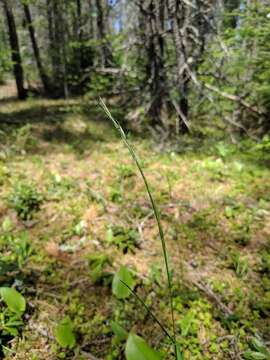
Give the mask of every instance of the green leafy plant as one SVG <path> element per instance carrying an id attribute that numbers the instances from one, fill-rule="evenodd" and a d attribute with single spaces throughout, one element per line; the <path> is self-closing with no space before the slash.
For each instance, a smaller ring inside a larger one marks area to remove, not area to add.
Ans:
<path id="1" fill-rule="evenodd" d="M 9 284 L 13 284 L 16 278 L 20 273 L 22 276 L 22 271 L 24 266 L 32 254 L 33 253 L 33 249 L 28 237 L 28 233 L 27 231 L 15 233 L 13 228 L 14 226 L 10 219 L 8 221 L 6 217 L 2 225 L 2 234 L 0 231 L 0 250 L 1 254 L 0 265 L 0 283 Z"/>
<path id="2" fill-rule="evenodd" d="M 18 263 L 19 268 L 23 268 L 22 267 L 31 255 L 33 251 L 29 238 L 28 233 L 26 232 L 22 232 L 19 236 L 15 236 L 14 239 L 13 244 L 11 244 L 11 249 L 12 247 L 15 256 Z"/>
<path id="3" fill-rule="evenodd" d="M 234 149 L 232 149 L 232 146 L 228 146 L 230 145 L 223 142 L 219 142 L 215 147 L 215 149 L 217 152 L 220 158 L 222 158 L 224 160 L 231 154 L 233 153 Z"/>
<path id="4" fill-rule="evenodd" d="M 98 253 L 96 254 L 92 254 L 87 257 L 90 271 L 90 275 L 91 279 L 95 284 L 100 283 L 107 283 L 105 284 L 111 283 L 112 279 L 112 273 L 106 269 L 108 266 L 112 265 L 112 261 L 111 260 L 107 255 Z"/>
<path id="5" fill-rule="evenodd" d="M 184 337 L 186 337 L 188 334 L 192 324 L 194 321 L 194 314 L 192 310 L 190 310 L 184 317 L 181 321 L 180 323 L 181 331 L 181 335 Z"/>
<path id="6" fill-rule="evenodd" d="M 116 273 L 115 273 L 112 284 L 112 291 L 115 296 L 119 299 L 124 299 L 130 296 L 132 290 L 134 289 L 135 283 L 134 279 L 131 273 L 125 266 L 121 266 L 120 270 Z"/>
<path id="7" fill-rule="evenodd" d="M 28 220 L 32 218 L 34 212 L 39 210 L 43 200 L 41 193 L 39 193 L 34 184 L 26 183 L 18 183 L 10 194 L 8 198 L 10 205 L 20 218 L 24 220 Z"/>
<path id="8" fill-rule="evenodd" d="M 126 340 L 128 336 L 128 334 L 125 329 L 116 322 L 115 321 L 111 321 L 110 326 L 111 324 L 111 328 L 118 342 L 122 342 Z"/>
<path id="9" fill-rule="evenodd" d="M 118 247 L 124 254 L 128 252 L 129 251 L 134 252 L 135 248 L 139 248 L 139 235 L 137 231 L 133 228 L 125 228 L 121 226 L 113 226 L 108 229 L 106 239 L 109 244 L 112 244 Z"/>
<path id="10" fill-rule="evenodd" d="M 15 151 L 15 152 L 19 152 L 23 154 L 29 149 L 36 145 L 36 140 L 32 137 L 31 132 L 32 134 L 32 126 L 31 124 L 27 124 L 15 130 L 13 134 L 14 138 L 14 140 L 12 146 Z"/>
<path id="11" fill-rule="evenodd" d="M 233 232 L 232 233 L 233 239 L 236 243 L 244 246 L 246 245 L 250 242 L 251 238 L 251 230 L 250 225 L 248 221 L 246 221 L 240 224 L 233 224 L 232 228 Z"/>
<path id="12" fill-rule="evenodd" d="M 118 166 L 118 170 L 119 176 L 121 179 L 126 178 L 128 178 L 134 176 L 134 170 L 132 166 L 130 165 L 125 164 L 121 164 Z"/>
<path id="13" fill-rule="evenodd" d="M 50 174 L 50 182 L 48 185 L 48 193 L 51 199 L 62 199 L 66 196 L 69 191 L 77 187 L 74 181 L 71 177 L 66 176 L 64 177 L 57 173 L 52 173 L 54 174 Z"/>
<path id="14" fill-rule="evenodd" d="M 17 314 L 23 314 L 26 308 L 26 303 L 24 297 L 18 292 L 13 288 L 3 287 L 1 288 L 0 289 L 0 294 L 2 299 L 6 304 L 9 310 Z"/>
<path id="15" fill-rule="evenodd" d="M 160 354 L 154 350 L 146 343 L 144 339 L 136 335 L 137 334 L 130 333 L 127 341 L 125 351 L 126 359 L 129 360 L 161 360 L 162 358 Z"/>
<path id="16" fill-rule="evenodd" d="M 249 268 L 248 259 L 244 257 L 241 257 L 239 252 L 232 252 L 230 255 L 230 259 L 231 263 L 230 265 L 234 270 L 236 272 L 237 276 L 242 277 L 246 275 L 248 271 Z"/>
<path id="17" fill-rule="evenodd" d="M 216 159 L 207 159 L 201 164 L 202 168 L 209 172 L 211 176 L 211 179 L 217 181 L 223 181 L 227 176 L 228 175 L 227 168 L 222 159 L 220 158 Z"/>
<path id="18" fill-rule="evenodd" d="M 73 330 L 73 324 L 70 318 L 66 317 L 58 323 L 55 330 L 55 337 L 57 342 L 61 347 L 70 349 L 74 347 L 76 343 L 76 339 Z"/>
<path id="19" fill-rule="evenodd" d="M 0 344 L 4 350 L 6 344 L 10 338 L 15 337 L 19 334 L 19 330 L 20 330 L 23 324 L 23 315 L 26 309 L 26 302 L 24 297 L 17 291 L 13 288 L 5 287 L 0 287 L 0 298 L 2 301 L 2 305 L 0 301 Z"/>
<path id="20" fill-rule="evenodd" d="M 261 264 L 262 272 L 269 273 L 270 273 L 270 251 L 267 251 L 265 250 L 262 255 L 261 260 Z"/>
<path id="21" fill-rule="evenodd" d="M 270 147 L 270 137 L 269 135 L 265 135 L 261 141 L 261 142 L 256 145 L 255 147 L 255 151 L 259 152 L 263 157 L 269 157 Z"/>

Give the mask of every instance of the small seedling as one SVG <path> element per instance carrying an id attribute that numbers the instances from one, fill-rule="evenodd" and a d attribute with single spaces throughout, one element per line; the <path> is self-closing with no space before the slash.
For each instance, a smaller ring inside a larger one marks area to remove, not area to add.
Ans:
<path id="1" fill-rule="evenodd" d="M 249 267 L 248 260 L 247 258 L 243 257 L 241 257 L 239 252 L 232 252 L 230 258 L 231 262 L 231 266 L 234 270 L 235 271 L 237 276 L 241 277 L 245 276 L 248 272 Z"/>

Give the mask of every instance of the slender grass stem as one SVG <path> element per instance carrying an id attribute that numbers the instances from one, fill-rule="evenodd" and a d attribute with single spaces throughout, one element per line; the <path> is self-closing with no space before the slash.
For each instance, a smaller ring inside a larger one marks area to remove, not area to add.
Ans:
<path id="1" fill-rule="evenodd" d="M 173 338 L 165 327 L 159 320 L 156 316 L 152 311 L 142 299 L 140 296 L 138 296 L 136 292 L 127 284 L 124 281 L 120 280 L 129 290 L 134 296 L 141 304 L 151 316 L 155 322 L 159 325 L 161 329 L 164 333 L 171 341 L 174 345 L 174 340 Z"/>
<path id="2" fill-rule="evenodd" d="M 175 345 L 175 353 L 176 351 L 176 331 L 173 304 L 172 282 L 166 245 L 163 228 L 161 222 L 160 218 L 160 214 L 157 208 L 155 201 L 153 197 L 146 177 L 143 171 L 138 157 L 135 152 L 133 146 L 129 142 L 125 133 L 118 121 L 114 118 L 104 102 L 100 97 L 100 102 L 101 106 L 108 117 L 112 122 L 119 133 L 122 139 L 129 151 L 140 173 L 143 180 L 150 200 L 158 227 L 159 235 L 162 247 L 163 255 L 166 271 L 168 285 L 170 301 L 170 308 L 172 321 L 173 331 L 173 341 Z M 176 356 L 177 359 L 177 353 Z"/>

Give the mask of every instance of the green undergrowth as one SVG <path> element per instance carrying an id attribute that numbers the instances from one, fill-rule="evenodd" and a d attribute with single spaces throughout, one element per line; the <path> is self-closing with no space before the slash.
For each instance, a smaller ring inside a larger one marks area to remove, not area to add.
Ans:
<path id="1" fill-rule="evenodd" d="M 157 350 L 164 359 L 173 359 L 173 348 L 163 332 L 134 296 L 120 288 L 115 279 L 121 267 L 127 268 L 130 274 L 127 278 L 133 290 L 145 303 L 167 329 L 171 328 L 169 295 L 166 289 L 162 256 L 153 214 L 142 183 L 126 149 L 112 127 L 95 108 L 86 115 L 77 111 L 77 104 L 72 102 L 33 100 L 23 103 L 1 105 L 1 111 L 13 125 L 0 125 L 0 287 L 14 288 L 25 298 L 26 308 L 13 325 L 10 333 L 6 334 L 4 329 L 12 316 L 4 301 L 0 296 L 0 346 L 7 359 L 88 359 L 92 353 L 97 359 L 126 359 L 127 344 L 139 344 L 135 334 L 127 338 L 128 333 L 137 334 L 153 349 Z M 184 137 L 179 144 L 166 145 L 162 152 L 150 138 L 129 134 L 129 138 L 136 148 L 161 213 L 173 274 L 173 303 L 176 319 L 176 334 L 184 359 L 270 359 L 266 345 L 270 340 L 270 241 L 270 199 L 268 142 L 266 138 L 259 144 L 249 139 L 243 139 L 234 145 L 225 139 L 205 138 L 198 143 L 195 138 Z"/>

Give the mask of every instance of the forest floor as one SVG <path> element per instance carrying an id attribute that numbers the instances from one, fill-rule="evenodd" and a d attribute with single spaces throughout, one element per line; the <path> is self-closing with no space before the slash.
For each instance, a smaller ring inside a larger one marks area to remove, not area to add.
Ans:
<path id="1" fill-rule="evenodd" d="M 124 344 L 115 338 L 109 321 L 114 320 L 128 331 L 132 329 L 165 355 L 165 359 L 172 359 L 168 342 L 161 331 L 132 295 L 125 301 L 115 299 L 111 290 L 111 278 L 122 263 L 132 270 L 136 279 L 136 290 L 164 324 L 170 329 L 169 301 L 163 269 L 162 252 L 155 221 L 143 183 L 121 139 L 100 109 L 94 104 L 87 114 L 81 113 L 77 101 L 31 99 L 25 102 L 2 99 L 0 103 L 0 249 L 0 285 L 14 285 L 26 298 L 27 308 L 18 336 L 1 339 L 7 359 L 123 359 Z M 176 317 L 177 337 L 187 359 L 241 359 L 250 347 L 250 341 L 257 333 L 266 343 L 270 341 L 270 216 L 270 165 L 251 140 L 246 140 L 234 145 L 222 138 L 200 141 L 188 137 L 180 140 L 177 147 L 160 150 L 149 138 L 130 135 L 131 140 L 138 153 L 160 210 L 173 270 L 174 287 L 173 292 Z M 73 322 L 77 346 L 72 350 L 62 350 L 55 340 L 55 327 L 67 315 Z M 31 200 L 41 204 L 39 211 L 31 212 Z"/>

